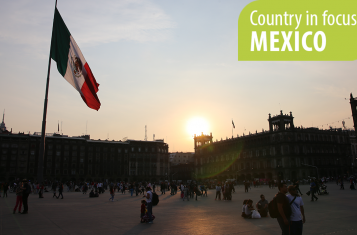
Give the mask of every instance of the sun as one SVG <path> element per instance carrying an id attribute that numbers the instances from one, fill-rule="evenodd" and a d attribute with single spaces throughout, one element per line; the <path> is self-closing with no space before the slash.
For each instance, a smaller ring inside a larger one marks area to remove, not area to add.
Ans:
<path id="1" fill-rule="evenodd" d="M 209 130 L 209 126 L 207 121 L 203 118 L 199 117 L 196 117 L 189 120 L 188 119 L 187 126 L 187 131 L 192 137 L 194 134 L 199 135 L 203 132 L 205 134 L 207 134 Z"/>

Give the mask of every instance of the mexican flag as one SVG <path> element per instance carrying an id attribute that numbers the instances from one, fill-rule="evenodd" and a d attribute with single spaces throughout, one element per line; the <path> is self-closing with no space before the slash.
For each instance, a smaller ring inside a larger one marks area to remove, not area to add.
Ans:
<path id="1" fill-rule="evenodd" d="M 51 58 L 57 62 L 57 67 L 59 72 L 80 94 L 87 106 L 98 111 L 101 104 L 97 96 L 98 88 L 99 84 L 97 83 L 87 62 L 83 56 L 79 48 L 64 22 L 59 12 L 56 7 L 54 17 L 51 47 Z"/>

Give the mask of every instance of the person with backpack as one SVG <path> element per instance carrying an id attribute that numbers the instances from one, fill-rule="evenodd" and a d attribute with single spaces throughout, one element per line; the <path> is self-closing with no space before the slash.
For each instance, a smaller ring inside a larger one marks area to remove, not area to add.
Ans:
<path id="1" fill-rule="evenodd" d="M 302 198 L 299 195 L 295 186 L 291 185 L 288 188 L 289 193 L 291 194 L 287 196 L 287 197 L 290 203 L 289 203 L 291 208 L 290 225 L 290 235 L 302 235 L 303 225 L 304 222 L 305 224 L 305 218 L 304 209 L 303 205 L 304 205 Z M 301 217 L 302 214 L 302 219 Z"/>
<path id="2" fill-rule="evenodd" d="M 273 200 L 277 201 L 276 202 L 276 208 L 273 209 L 276 213 L 276 209 L 277 209 L 277 213 L 276 217 L 280 227 L 282 231 L 282 235 L 289 235 L 289 224 L 290 224 L 289 220 L 291 212 L 291 209 L 289 205 L 289 201 L 287 197 L 286 196 L 287 191 L 288 193 L 287 186 L 285 183 L 280 183 L 279 182 L 278 187 L 279 192 L 278 193 Z M 274 214 L 273 216 L 271 215 L 275 212 L 272 213 L 272 212 L 269 207 L 270 214 L 274 219 Z"/>

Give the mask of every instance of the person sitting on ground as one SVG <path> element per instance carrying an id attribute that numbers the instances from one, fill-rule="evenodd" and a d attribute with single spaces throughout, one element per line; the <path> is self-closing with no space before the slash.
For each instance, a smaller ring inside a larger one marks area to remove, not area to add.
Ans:
<path id="1" fill-rule="evenodd" d="M 247 202 L 247 204 L 245 208 L 245 218 L 252 218 L 252 212 L 254 209 L 253 205 L 252 204 L 253 202 L 250 198 Z"/>
<path id="2" fill-rule="evenodd" d="M 268 204 L 269 204 L 267 200 L 266 200 L 264 195 L 262 195 L 264 194 L 260 195 L 261 200 L 256 204 L 256 207 L 258 211 L 262 217 L 266 217 L 268 213 Z"/>
<path id="3" fill-rule="evenodd" d="M 99 195 L 97 191 L 95 193 L 93 189 L 92 189 L 89 195 L 89 197 L 99 197 Z"/>
<path id="4" fill-rule="evenodd" d="M 245 208 L 247 204 L 248 200 L 249 199 L 245 199 L 243 202 L 242 213 L 242 215 L 240 216 L 245 217 Z"/>
<path id="5" fill-rule="evenodd" d="M 75 192 L 80 192 L 80 190 L 78 186 L 79 185 L 75 185 Z"/>

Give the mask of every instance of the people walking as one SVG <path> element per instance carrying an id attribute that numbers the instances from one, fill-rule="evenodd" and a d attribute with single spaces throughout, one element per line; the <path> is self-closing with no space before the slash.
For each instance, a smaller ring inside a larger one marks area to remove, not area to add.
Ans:
<path id="1" fill-rule="evenodd" d="M 21 210 L 23 202 L 22 195 L 23 197 L 23 192 L 24 190 L 23 185 L 19 184 L 19 185 L 16 190 L 16 204 L 13 210 L 14 215 L 16 212 L 17 207 L 18 209 L 18 213 L 21 213 Z"/>
<path id="2" fill-rule="evenodd" d="M 55 182 L 53 182 L 52 186 L 53 194 L 53 198 L 57 198 L 56 192 L 57 188 L 57 183 Z"/>
<path id="3" fill-rule="evenodd" d="M 316 184 L 313 179 L 311 179 L 310 188 L 311 197 L 311 201 L 314 201 L 315 198 L 317 202 L 318 198 L 315 196 L 316 188 Z"/>
<path id="4" fill-rule="evenodd" d="M 114 187 L 112 186 L 110 186 L 110 192 L 111 198 L 108 200 L 114 201 L 114 194 L 115 196 Z"/>
<path id="5" fill-rule="evenodd" d="M 28 199 L 29 195 L 31 192 L 31 188 L 29 184 L 28 183 L 27 179 L 24 179 L 23 182 L 24 187 L 22 199 L 23 201 L 23 205 L 24 209 L 22 213 L 20 214 L 28 214 Z"/>
<path id="6" fill-rule="evenodd" d="M 59 191 L 59 193 L 57 197 L 57 199 L 58 199 L 60 195 L 62 200 L 63 198 L 63 193 L 62 195 L 63 191 L 63 185 L 64 184 L 60 183 L 58 191 Z"/>

